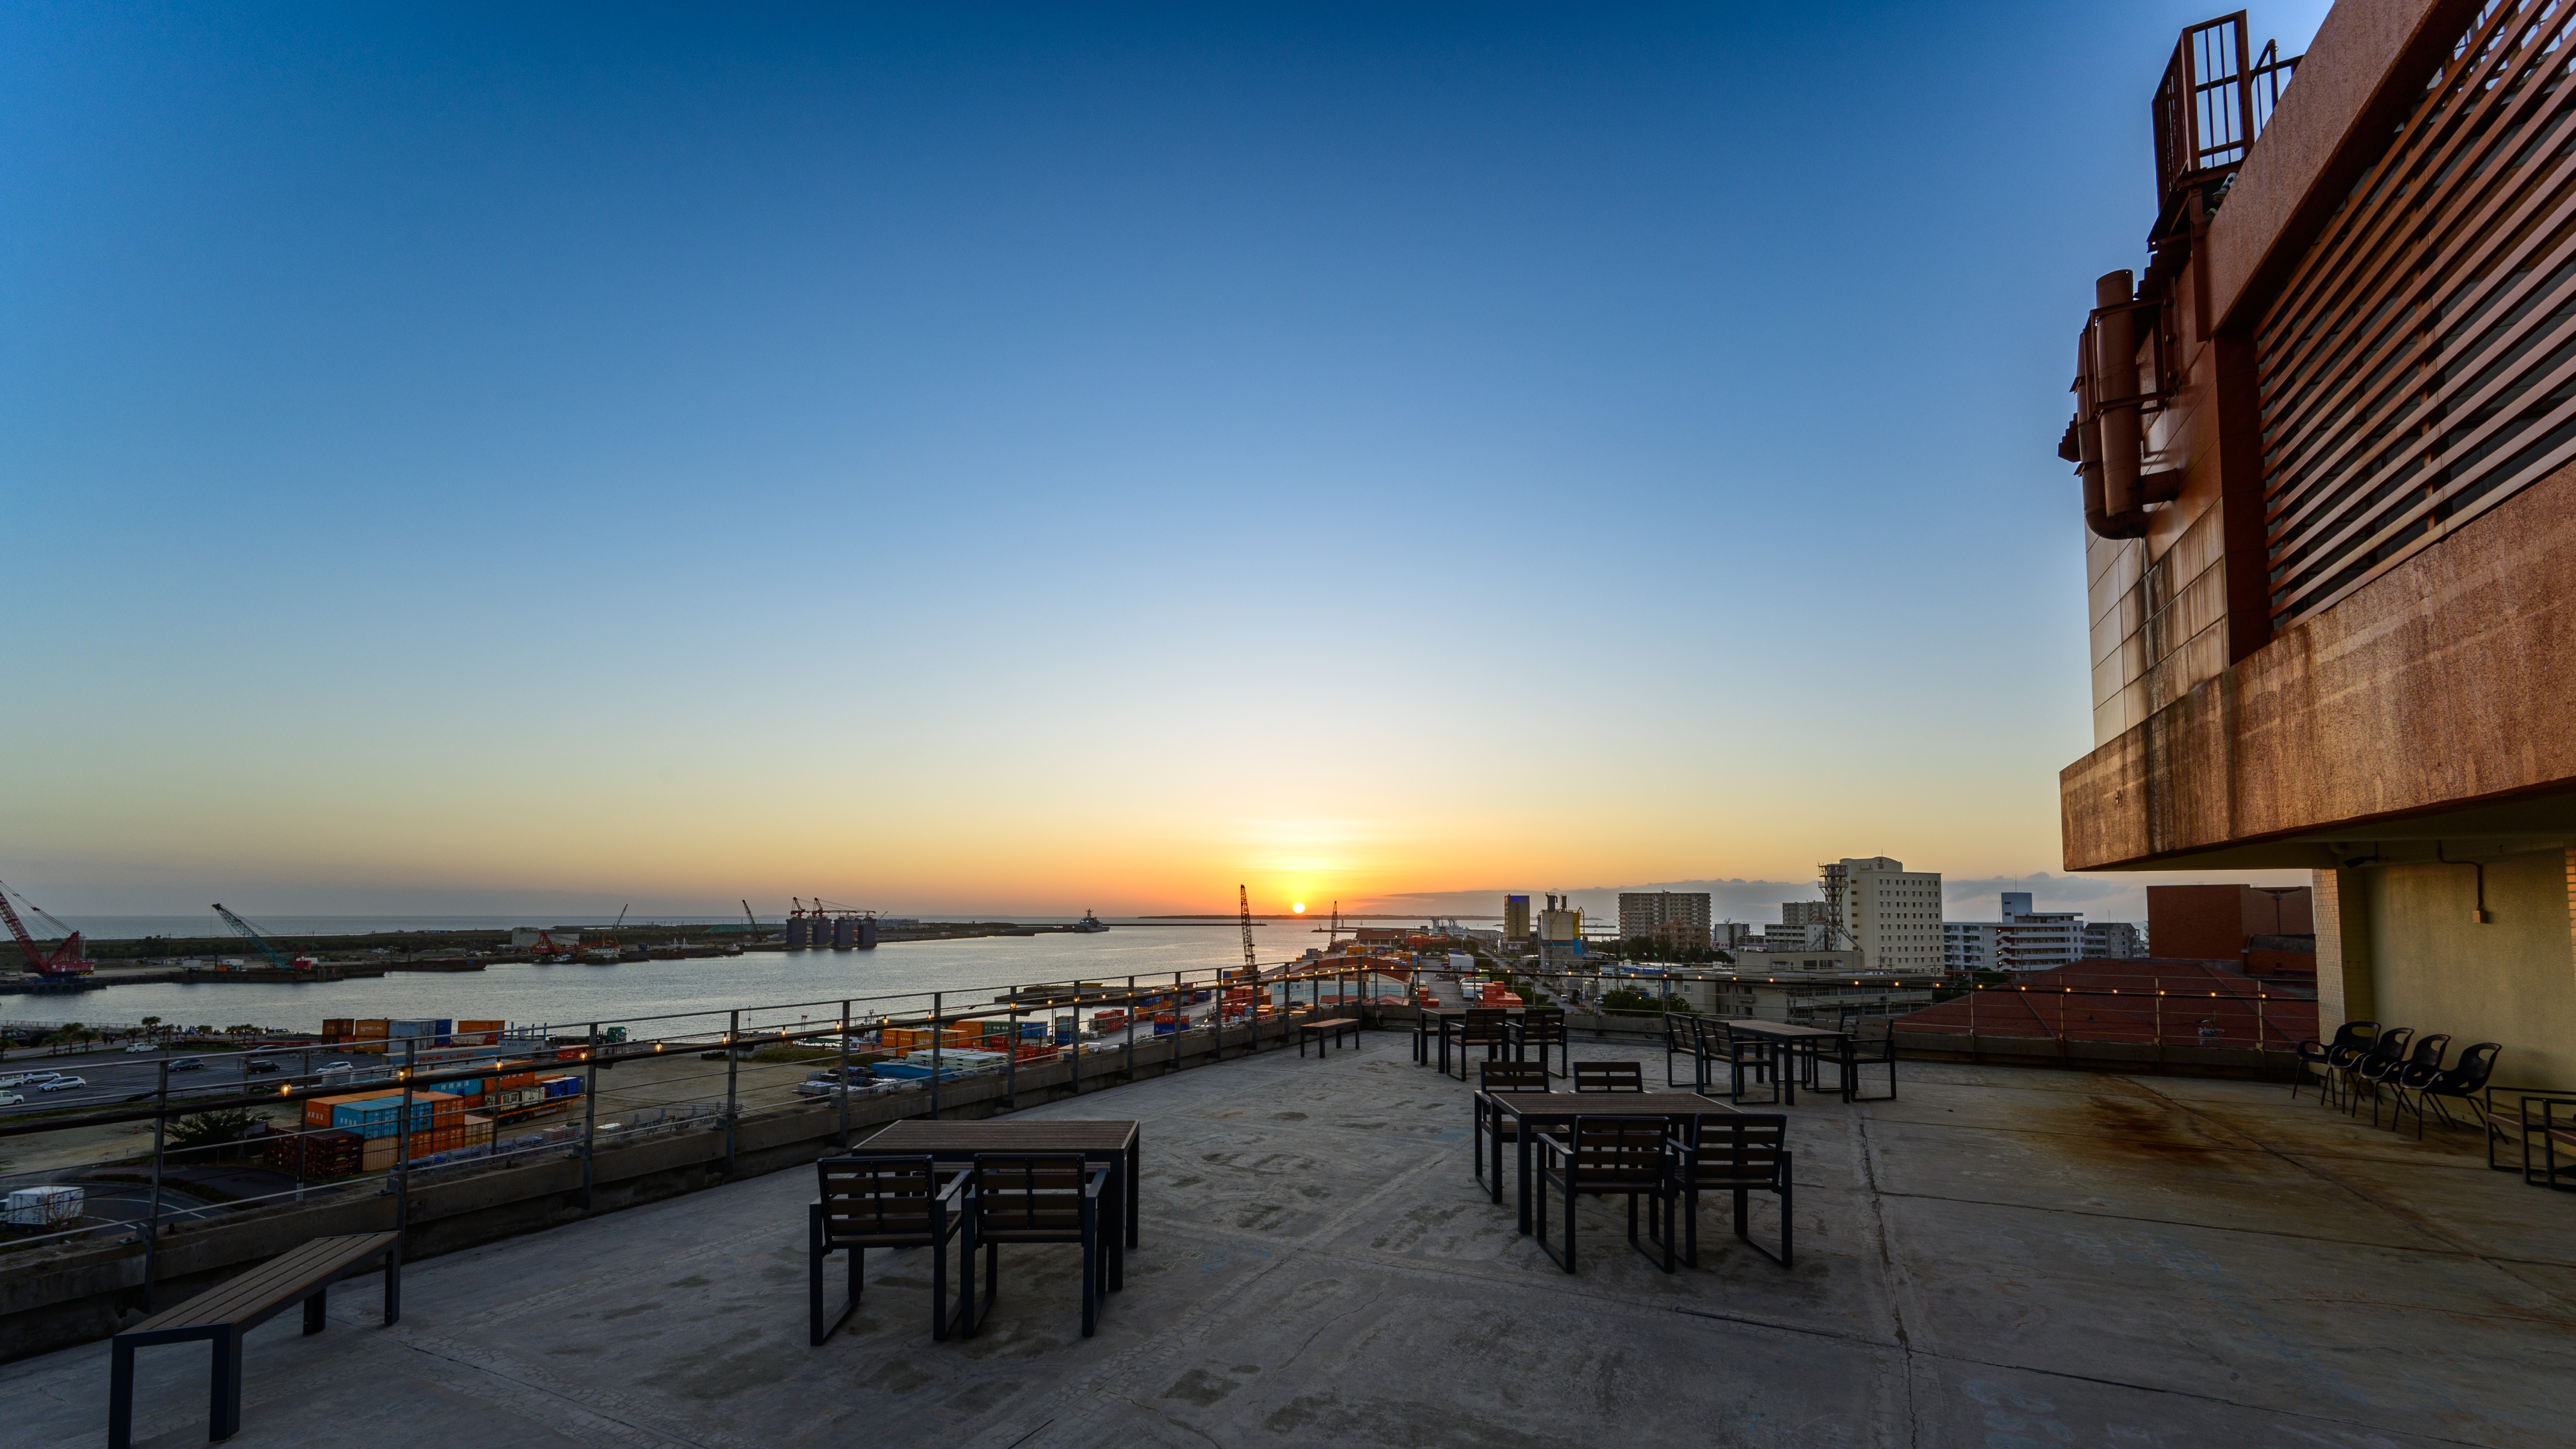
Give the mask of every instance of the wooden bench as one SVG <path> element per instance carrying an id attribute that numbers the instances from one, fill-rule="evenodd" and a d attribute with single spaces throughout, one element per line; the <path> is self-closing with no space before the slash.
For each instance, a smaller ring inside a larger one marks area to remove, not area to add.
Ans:
<path id="1" fill-rule="evenodd" d="M 1311 1041 L 1316 1043 L 1318 1056 L 1322 1056 L 1327 1040 L 1338 1046 L 1346 1034 L 1355 1038 L 1361 1024 L 1356 1018 L 1330 1018 L 1299 1023 L 1299 1051 L 1301 1059 L 1305 1057 L 1307 1044 Z"/>
<path id="2" fill-rule="evenodd" d="M 2514 1164 L 2496 1162 L 2497 1143 L 2520 1144 L 2522 1178 L 2527 1184 L 2576 1191 L 2576 1158 L 2576 1098 L 2553 1094 L 2491 1091 L 2482 1108 L 2487 1130 L 2488 1167 L 2502 1171 L 2515 1171 Z M 2539 1161 L 2534 1163 L 2534 1144 L 2540 1148 Z"/>
<path id="3" fill-rule="evenodd" d="M 320 1333 L 325 1326 L 327 1287 L 381 1258 L 384 1264 L 384 1323 L 390 1327 L 399 1317 L 400 1233 L 385 1232 L 318 1238 L 116 1335 L 112 1342 L 109 1435 L 110 1449 L 130 1449 L 135 1350 L 143 1346 L 203 1339 L 213 1342 L 209 1439 L 226 1440 L 239 1430 L 241 1395 L 241 1344 L 244 1333 L 300 1301 L 304 1307 L 304 1334 Z"/>

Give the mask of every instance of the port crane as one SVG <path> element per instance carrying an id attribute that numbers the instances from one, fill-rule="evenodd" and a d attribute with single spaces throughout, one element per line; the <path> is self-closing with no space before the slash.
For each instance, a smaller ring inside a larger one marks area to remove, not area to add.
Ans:
<path id="1" fill-rule="evenodd" d="M 1247 888 L 1239 883 L 1238 890 L 1241 937 L 1245 963 L 1244 978 L 1249 981 L 1258 981 L 1260 974 L 1256 956 L 1251 913 L 1249 909 Z"/>
<path id="2" fill-rule="evenodd" d="M 278 969 L 292 971 L 305 971 L 313 969 L 316 963 L 312 957 L 297 957 L 291 962 L 266 940 L 245 920 L 219 903 L 215 903 L 211 907 L 230 928 L 257 947 Z"/>
<path id="3" fill-rule="evenodd" d="M 22 896 L 17 897 L 32 915 L 63 934 L 65 939 L 49 951 L 31 936 L 7 898 L 15 893 L 0 883 L 0 915 L 26 959 L 31 973 L 47 977 L 66 977 L 91 974 L 93 965 L 83 957 L 83 936 Z"/>

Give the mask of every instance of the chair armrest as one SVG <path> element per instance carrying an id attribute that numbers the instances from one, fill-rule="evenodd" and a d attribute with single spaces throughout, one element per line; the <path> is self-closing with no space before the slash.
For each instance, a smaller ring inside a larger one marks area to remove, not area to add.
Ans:
<path id="1" fill-rule="evenodd" d="M 936 1194 L 936 1200 L 944 1204 L 951 1204 L 953 1200 L 962 1200 L 962 1196 L 971 1196 L 975 1193 L 972 1184 L 974 1174 L 970 1171 L 961 1171 L 952 1178 L 948 1186 Z"/>

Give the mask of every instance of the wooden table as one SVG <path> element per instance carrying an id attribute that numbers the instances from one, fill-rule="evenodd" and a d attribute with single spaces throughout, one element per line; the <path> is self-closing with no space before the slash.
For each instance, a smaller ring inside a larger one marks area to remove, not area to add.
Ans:
<path id="1" fill-rule="evenodd" d="M 1497 1127 L 1503 1114 L 1515 1119 L 1518 1151 L 1518 1228 L 1524 1236 L 1532 1233 L 1532 1138 L 1541 1127 L 1570 1125 L 1579 1116 L 1659 1116 L 1671 1119 L 1737 1115 L 1735 1106 L 1697 1093 L 1667 1092 L 1533 1092 L 1479 1091 L 1480 1110 L 1494 1113 Z M 1492 1137 L 1492 1201 L 1501 1202 L 1501 1141 L 1498 1131 Z"/>
<path id="2" fill-rule="evenodd" d="M 1780 1086 L 1784 1103 L 1794 1105 L 1798 1081 L 1789 1059 L 1803 1055 L 1807 1060 L 1811 1083 L 1815 1052 L 1829 1042 L 1840 1043 L 1846 1033 L 1830 1029 L 1747 1018 L 1729 1018 L 1723 1023 L 1731 1033 L 1768 1039 L 1780 1045 L 1784 1059 L 1775 1066 L 1775 1081 Z M 1850 1097 L 1849 1074 L 1845 1074 L 1844 1097 Z"/>
<path id="3" fill-rule="evenodd" d="M 1129 1247 L 1138 1246 L 1139 1181 L 1141 1166 L 1141 1125 L 1138 1121 L 1082 1119 L 971 1121 L 916 1119 L 891 1123 L 853 1148 L 851 1152 L 926 1155 L 940 1161 L 964 1162 L 979 1154 L 1080 1154 L 1086 1161 L 1107 1162 L 1113 1166 L 1112 1208 L 1123 1224 L 1111 1237 Z M 1108 1286 L 1113 1291 L 1123 1287 L 1123 1252 L 1112 1251 Z"/>

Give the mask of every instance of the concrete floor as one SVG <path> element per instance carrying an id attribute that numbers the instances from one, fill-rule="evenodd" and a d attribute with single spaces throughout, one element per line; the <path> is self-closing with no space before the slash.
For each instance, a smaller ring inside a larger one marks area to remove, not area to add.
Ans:
<path id="1" fill-rule="evenodd" d="M 1793 1110 L 1799 1261 L 1792 1273 L 1741 1247 L 1708 1209 L 1705 1268 L 1666 1277 L 1626 1250 L 1615 1208 L 1585 1207 L 1583 1273 L 1562 1275 L 1468 1172 L 1466 1088 L 1410 1063 L 1407 1038 L 1389 1032 L 1322 1063 L 1281 1053 L 1137 1084 L 1029 1114 L 1144 1120 L 1144 1239 L 1095 1339 L 1078 1337 L 1071 1249 L 1007 1249 L 997 1313 L 972 1341 L 931 1342 L 923 1254 L 878 1255 L 864 1310 L 820 1350 L 805 1344 L 804 1172 L 777 1174 L 412 1267 L 401 1326 L 375 1326 L 371 1279 L 340 1290 L 328 1334 L 302 1339 L 292 1312 L 251 1336 L 242 1445 L 910 1445 L 1224 1445 L 1325 1442 L 1499 1448 L 1575 1444 L 2298 1446 L 2565 1445 L 2576 1439 L 2576 1201 L 2486 1171 L 2470 1137 L 2417 1145 L 2264 1085 L 1921 1064 L 1907 1066 L 1902 1100 L 1851 1106 L 1805 1098 Z M 14 1445 L 101 1443 L 108 1353 L 104 1342 L 0 1369 Z M 193 1345 L 144 1352 L 137 1442 L 202 1443 L 206 1355 Z M 1646 1055 L 1615 1043 L 1576 1049 L 1601 1060 Z"/>

